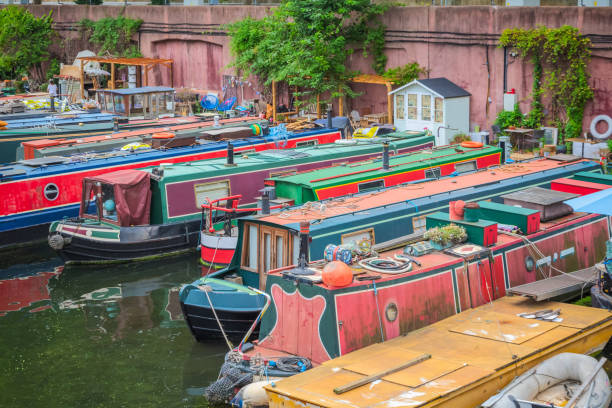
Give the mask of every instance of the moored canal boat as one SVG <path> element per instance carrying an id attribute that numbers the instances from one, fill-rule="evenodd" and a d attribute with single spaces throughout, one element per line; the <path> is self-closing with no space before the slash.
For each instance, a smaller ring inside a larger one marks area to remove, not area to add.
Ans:
<path id="1" fill-rule="evenodd" d="M 84 178 L 80 214 L 78 218 L 52 222 L 49 231 L 49 243 L 66 262 L 98 262 L 140 260 L 151 257 L 193 249 L 197 246 L 202 224 L 202 205 L 212 200 L 240 194 L 243 199 L 243 204 L 250 212 L 264 186 L 264 179 L 277 172 L 300 171 L 333 165 L 338 162 L 363 160 L 380 154 L 382 150 L 380 142 L 371 141 L 356 145 L 332 144 L 307 146 L 294 149 L 276 149 L 234 156 L 233 144 L 228 144 L 228 159 L 213 159 L 182 164 L 166 164 L 144 170 L 125 170 Z M 421 134 L 415 137 L 397 137 L 392 141 L 399 153 L 432 146 L 433 136 Z M 133 220 L 134 211 L 146 211 Z M 132 196 L 131 189 L 140 191 L 140 195 Z M 95 204 L 96 210 L 92 213 L 89 209 Z M 119 205 L 129 198 L 130 203 Z"/>
<path id="2" fill-rule="evenodd" d="M 501 195 L 532 186 L 549 186 L 552 180 L 585 171 L 601 172 L 600 167 L 596 163 L 585 161 L 562 163 L 552 160 L 543 159 L 518 165 L 505 166 L 462 176 L 412 185 L 401 186 L 376 192 L 329 200 L 300 207 L 287 209 L 267 216 L 247 217 L 238 220 L 238 245 L 229 267 L 204 277 L 181 290 L 181 302 L 186 320 L 195 338 L 201 340 L 221 335 L 221 330 L 213 315 L 210 305 L 197 296 L 198 286 L 211 284 L 223 286 L 226 279 L 241 281 L 244 286 L 270 291 L 272 283 L 271 271 L 297 264 L 300 245 L 300 223 L 311 223 L 309 235 L 310 242 L 306 259 L 322 259 L 327 244 L 339 245 L 366 239 L 375 245 L 385 242 L 401 242 L 419 239 L 425 231 L 427 214 L 447 208 L 450 200 L 501 200 Z M 510 282 L 512 275 L 505 263 L 502 271 L 507 272 L 504 283 L 513 284 L 531 275 L 520 276 Z M 249 307 L 254 308 L 263 301 L 254 294 Z M 217 295 L 231 297 L 233 293 L 221 289 Z M 497 278 L 500 295 L 507 287 Z M 295 283 L 283 279 L 279 273 L 278 280 L 291 286 Z M 309 286 L 309 294 L 303 295 L 310 298 L 317 286 Z M 274 311 L 264 316 L 264 320 L 277 316 Z M 339 353 L 338 346 L 333 346 L 329 353 Z M 519 238 L 514 238 L 512 246 L 523 241 Z M 606 224 L 599 221 L 597 230 L 602 229 Z M 249 325 L 244 324 L 242 334 L 248 330 Z M 323 336 L 333 343 L 334 336 Z M 407 327 L 419 321 L 401 325 Z M 440 289 L 435 282 L 431 288 Z M 500 262 L 496 262 L 496 268 L 501 268 Z"/>

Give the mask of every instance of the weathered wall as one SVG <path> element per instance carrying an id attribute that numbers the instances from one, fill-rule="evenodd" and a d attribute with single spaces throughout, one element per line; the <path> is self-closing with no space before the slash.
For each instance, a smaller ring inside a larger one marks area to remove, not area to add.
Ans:
<path id="1" fill-rule="evenodd" d="M 521 27 L 528 28 L 540 25 L 558 27 L 566 24 L 577 27 L 593 40 L 593 57 L 590 66 L 592 84 L 595 88 L 595 99 L 586 107 L 585 130 L 595 114 L 612 114 L 612 8 L 548 7 L 502 7 L 469 6 L 465 7 L 405 7 L 393 9 L 386 14 L 388 68 L 414 61 L 428 68 L 430 77 L 446 77 L 471 92 L 471 124 L 488 128 L 503 105 L 504 75 L 504 52 L 497 47 L 497 39 L 504 28 Z M 263 6 L 193 6 L 189 7 L 130 6 L 125 9 L 126 16 L 143 19 L 145 23 L 139 35 L 141 49 L 146 57 L 175 58 L 174 86 L 192 86 L 207 89 L 221 89 L 221 76 L 232 72 L 226 67 L 231 61 L 228 38 L 220 25 L 241 19 L 247 15 L 258 18 L 270 12 L 270 8 Z M 119 14 L 124 8 L 108 6 L 46 6 L 29 6 L 35 14 L 40 15 L 51 10 L 63 36 L 76 38 L 75 23 L 83 18 L 96 19 Z M 532 83 L 530 63 L 508 57 L 507 89 L 516 88 L 523 111 L 529 110 L 529 95 Z M 348 107 L 367 108 L 374 112 L 385 112 L 386 99 L 384 86 L 356 85 L 355 90 L 368 91 L 357 100 L 348 103 Z M 365 73 L 371 72 L 370 62 L 357 52 L 352 58 L 351 65 Z M 158 71 L 155 81 L 169 83 L 167 73 Z M 252 94 L 247 86 L 245 98 Z"/>

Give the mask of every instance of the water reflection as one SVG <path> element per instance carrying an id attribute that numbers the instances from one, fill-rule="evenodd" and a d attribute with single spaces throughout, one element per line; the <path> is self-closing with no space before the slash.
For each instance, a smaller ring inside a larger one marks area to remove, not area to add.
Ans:
<path id="1" fill-rule="evenodd" d="M 55 258 L 27 265 L 15 265 L 0 271 L 0 379 L 0 406 L 20 407 L 111 406 L 191 407 L 204 406 L 205 402 L 201 396 L 203 387 L 216 378 L 225 350 L 224 344 L 199 344 L 195 342 L 182 317 L 178 295 L 181 286 L 196 279 L 201 272 L 194 257 L 182 257 L 144 264 L 132 264 L 102 268 L 80 267 L 57 267 L 58 262 Z"/>

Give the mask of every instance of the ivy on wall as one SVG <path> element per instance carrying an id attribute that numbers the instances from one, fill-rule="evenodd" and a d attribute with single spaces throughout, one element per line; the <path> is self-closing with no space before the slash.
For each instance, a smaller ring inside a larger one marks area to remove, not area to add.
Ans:
<path id="1" fill-rule="evenodd" d="M 132 39 L 133 35 L 137 33 L 143 22 L 141 19 L 132 19 L 120 15 L 115 18 L 109 17 L 94 21 L 87 19 L 79 20 L 79 25 L 82 35 L 92 43 L 99 47 L 99 54 L 107 53 L 114 56 L 127 57 L 141 57 L 142 55 L 137 45 Z"/>
<path id="2" fill-rule="evenodd" d="M 383 76 L 392 82 L 396 86 L 401 86 L 419 78 L 423 74 L 427 73 L 427 69 L 420 66 L 417 62 L 413 62 L 403 66 L 387 69 L 383 74 Z"/>
<path id="3" fill-rule="evenodd" d="M 582 129 L 582 124 L 586 102 L 593 98 L 593 92 L 588 82 L 590 78 L 587 67 L 590 60 L 590 39 L 581 36 L 577 28 L 569 26 L 563 26 L 555 29 L 540 27 L 528 30 L 522 29 L 508 29 L 503 32 L 500 38 L 500 46 L 513 48 L 517 50 L 522 58 L 530 58 L 534 66 L 534 80 L 532 92 L 532 109 L 525 119 L 524 125 L 534 127 L 540 126 L 544 119 L 542 96 L 548 98 L 550 102 L 549 121 L 559 127 L 563 138 L 579 137 Z"/>
<path id="4" fill-rule="evenodd" d="M 372 55 L 374 71 L 380 74 L 384 72 L 387 60 L 384 52 L 385 40 L 384 35 L 385 27 L 379 18 L 388 7 L 383 4 L 373 4 L 368 0 L 294 0 L 284 2 L 270 15 L 258 20 L 249 17 L 228 26 L 228 31 L 231 38 L 230 47 L 234 58 L 232 65 L 244 78 L 254 74 L 262 83 L 268 85 L 273 81 L 284 81 L 293 86 L 308 90 L 308 94 L 301 94 L 311 103 L 318 94 L 325 94 L 332 98 L 344 95 L 351 97 L 355 95 L 348 85 L 348 81 L 357 74 L 346 68 L 348 58 L 356 51 L 361 51 L 365 56 Z"/>

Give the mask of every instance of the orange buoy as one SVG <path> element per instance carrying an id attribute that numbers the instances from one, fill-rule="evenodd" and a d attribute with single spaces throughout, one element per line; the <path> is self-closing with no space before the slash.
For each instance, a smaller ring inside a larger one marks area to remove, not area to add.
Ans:
<path id="1" fill-rule="evenodd" d="M 343 287 L 351 284 L 353 280 L 353 276 L 351 268 L 348 265 L 341 261 L 332 261 L 326 265 L 323 269 L 322 274 L 322 282 L 328 286 L 337 287 Z"/>
<path id="2" fill-rule="evenodd" d="M 0 121 L 0 127 L 5 127 L 9 124 L 8 123 L 4 121 Z"/>
<path id="3" fill-rule="evenodd" d="M 479 142 L 471 141 L 465 141 L 461 143 L 461 147 L 470 148 L 478 148 L 483 147 L 483 143 Z"/>
<path id="4" fill-rule="evenodd" d="M 175 134 L 172 132 L 157 132 L 159 133 L 154 133 L 152 136 L 153 139 L 169 139 L 175 137 Z"/>

